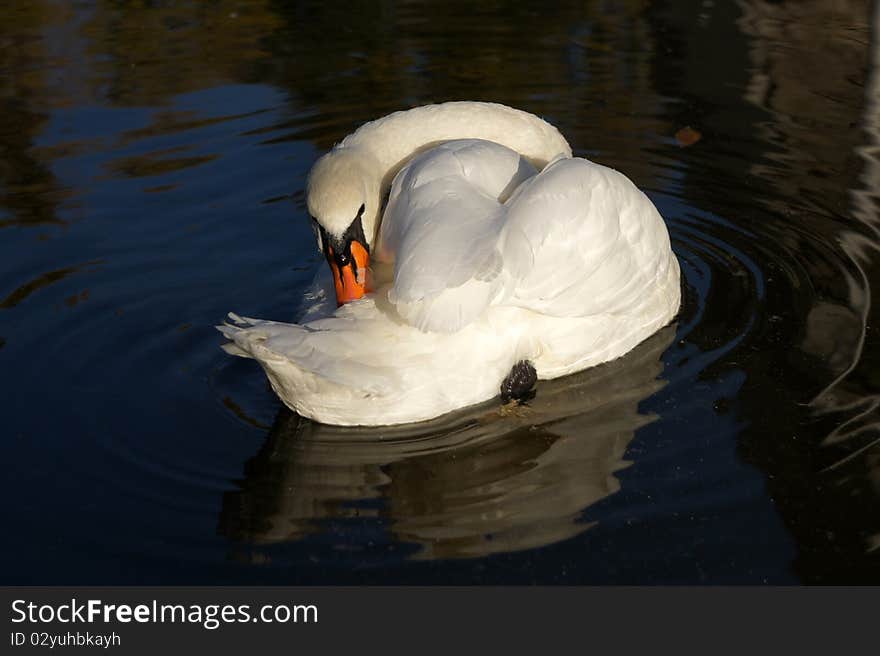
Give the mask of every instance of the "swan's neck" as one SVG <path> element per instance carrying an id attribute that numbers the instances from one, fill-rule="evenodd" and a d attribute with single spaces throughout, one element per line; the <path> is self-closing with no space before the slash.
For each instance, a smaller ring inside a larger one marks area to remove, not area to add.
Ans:
<path id="1" fill-rule="evenodd" d="M 550 161 L 558 156 L 571 157 L 571 147 L 557 129 L 537 116 L 499 104 L 478 102 L 449 102 L 397 112 L 366 124 L 347 137 L 336 147 L 362 153 L 378 165 L 379 195 L 372 215 L 364 217 L 364 229 L 374 244 L 381 210 L 381 201 L 387 193 L 395 175 L 412 157 L 430 147 L 445 141 L 468 138 L 489 140 L 503 145 L 521 154 L 540 170 Z"/>

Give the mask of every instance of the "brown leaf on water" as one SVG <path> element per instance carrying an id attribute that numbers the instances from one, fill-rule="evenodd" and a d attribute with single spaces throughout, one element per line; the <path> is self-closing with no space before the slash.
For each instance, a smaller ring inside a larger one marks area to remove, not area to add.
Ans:
<path id="1" fill-rule="evenodd" d="M 675 132 L 675 137 L 676 141 L 680 147 L 687 147 L 692 145 L 701 140 L 702 134 L 697 130 L 688 125 Z"/>

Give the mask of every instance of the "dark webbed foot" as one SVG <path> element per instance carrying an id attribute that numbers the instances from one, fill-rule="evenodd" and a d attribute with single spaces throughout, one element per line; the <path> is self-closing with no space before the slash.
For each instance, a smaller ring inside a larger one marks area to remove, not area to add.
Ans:
<path id="1" fill-rule="evenodd" d="M 506 403 L 511 400 L 516 400 L 521 403 L 534 397 L 535 393 L 533 388 L 537 380 L 537 374 L 535 369 L 531 362 L 523 360 L 515 364 L 506 378 L 502 381 L 500 389 L 502 401 Z"/>

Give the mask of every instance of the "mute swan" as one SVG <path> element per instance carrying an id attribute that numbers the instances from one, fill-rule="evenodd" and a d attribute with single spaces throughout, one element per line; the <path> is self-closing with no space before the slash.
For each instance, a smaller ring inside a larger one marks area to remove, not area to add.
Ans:
<path id="1" fill-rule="evenodd" d="M 307 196 L 319 246 L 327 257 L 339 306 L 332 314 L 292 324 L 238 317 L 218 328 L 228 339 L 226 352 L 258 360 L 281 401 L 300 414 L 323 423 L 342 425 L 388 425 L 426 420 L 497 396 L 504 385 L 513 397 L 524 394 L 536 378 L 555 378 L 617 358 L 669 322 L 680 305 L 679 269 L 663 220 L 649 199 L 618 171 L 575 157 L 557 129 L 536 116 L 495 103 L 454 102 L 402 111 L 363 125 L 316 162 L 308 178 Z"/>

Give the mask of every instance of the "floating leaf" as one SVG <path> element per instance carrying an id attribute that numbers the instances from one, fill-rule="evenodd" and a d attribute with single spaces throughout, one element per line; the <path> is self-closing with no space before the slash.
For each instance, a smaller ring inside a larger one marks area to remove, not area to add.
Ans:
<path id="1" fill-rule="evenodd" d="M 700 132 L 689 126 L 685 126 L 675 133 L 675 137 L 676 141 L 680 147 L 687 147 L 692 145 L 701 140 L 702 136 Z"/>

